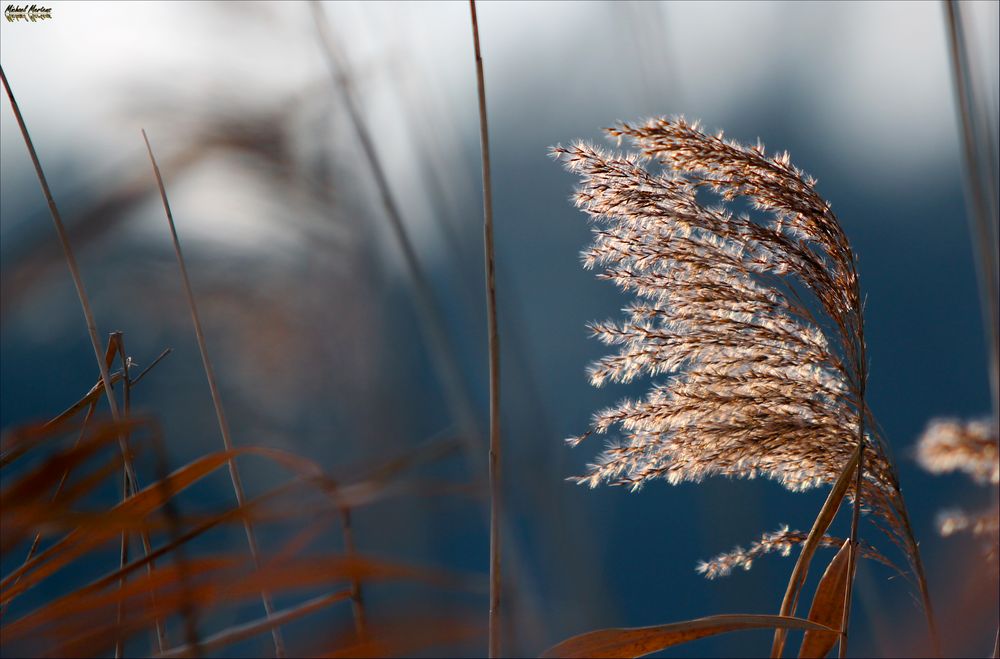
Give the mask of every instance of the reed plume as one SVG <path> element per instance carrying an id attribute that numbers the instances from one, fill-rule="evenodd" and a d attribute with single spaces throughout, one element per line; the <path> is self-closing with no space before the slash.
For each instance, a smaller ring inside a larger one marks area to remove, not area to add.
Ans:
<path id="1" fill-rule="evenodd" d="M 768 554 L 776 553 L 787 557 L 795 547 L 805 542 L 808 534 L 798 531 L 792 531 L 786 524 L 776 531 L 764 533 L 759 540 L 755 541 L 746 549 L 738 546 L 729 552 L 723 553 L 708 561 L 701 561 L 695 569 L 709 579 L 728 576 L 731 572 L 737 569 L 749 570 L 755 560 Z M 860 556 L 880 562 L 898 571 L 895 565 L 875 548 L 866 542 L 860 542 Z M 844 544 L 844 538 L 823 536 L 820 542 L 823 547 L 837 548 Z"/>
<path id="2" fill-rule="evenodd" d="M 980 485 L 992 485 L 994 489 L 992 506 L 974 513 L 956 509 L 941 512 L 937 518 L 939 534 L 946 537 L 964 531 L 984 541 L 984 553 L 992 575 L 1000 575 L 1000 509 L 996 489 L 1000 484 L 1000 454 L 997 431 L 988 420 L 963 422 L 951 419 L 936 419 L 929 423 L 916 448 L 917 460 L 924 469 L 931 473 L 940 474 L 958 471 L 963 472 Z"/>
<path id="3" fill-rule="evenodd" d="M 583 142 L 550 152 L 582 180 L 572 199 L 594 222 L 594 241 L 582 254 L 583 265 L 636 297 L 624 310 L 625 319 L 590 323 L 593 336 L 618 349 L 589 367 L 590 383 L 627 382 L 641 376 L 666 376 L 641 399 L 624 401 L 596 413 L 588 433 L 566 440 L 574 446 L 590 435 L 619 430 L 620 435 L 578 481 L 593 487 L 604 481 L 637 489 L 656 477 L 674 484 L 720 474 L 740 478 L 769 477 L 796 492 L 835 482 L 863 440 L 861 501 L 873 520 L 903 550 L 924 582 L 897 477 L 864 399 L 867 369 L 862 306 L 855 256 L 831 205 L 816 192 L 816 180 L 791 164 L 788 152 L 769 156 L 761 142 L 749 147 L 706 132 L 686 120 L 659 118 L 640 125 L 621 123 L 605 132 L 613 138 L 630 140 L 640 153 L 612 153 Z M 806 534 L 784 532 L 749 551 L 754 556 L 804 542 Z M 702 570 L 711 577 L 727 571 L 719 558 Z M 731 557 L 730 565 L 749 565 L 752 556 Z M 735 212 L 733 203 L 743 203 L 749 212 Z M 854 478 L 847 498 L 857 500 Z"/>
<path id="4" fill-rule="evenodd" d="M 988 421 L 973 421 L 965 422 L 949 419 L 937 419 L 930 422 L 917 445 L 917 460 L 925 470 L 937 474 L 959 471 L 964 472 L 979 484 L 1000 484 L 1000 457 L 997 434 Z"/>

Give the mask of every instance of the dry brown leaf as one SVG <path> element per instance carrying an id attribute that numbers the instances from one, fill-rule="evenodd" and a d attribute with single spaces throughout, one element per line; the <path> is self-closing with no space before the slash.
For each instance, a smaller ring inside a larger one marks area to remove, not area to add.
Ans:
<path id="1" fill-rule="evenodd" d="M 7 576 L 0 585 L 0 602 L 7 602 L 83 554 L 99 546 L 108 540 L 117 536 L 119 530 L 113 526 L 100 529 L 79 529 L 72 532 Z M 253 449 L 234 449 L 233 451 L 217 452 L 197 459 L 177 470 L 166 478 L 152 484 L 110 510 L 109 514 L 123 513 L 130 515 L 148 514 L 164 505 L 168 499 L 227 463 L 236 457 Z"/>
<path id="2" fill-rule="evenodd" d="M 660 651 L 671 646 L 688 642 L 705 637 L 734 631 L 770 628 L 835 631 L 817 623 L 797 618 L 768 615 L 751 615 L 736 614 L 712 616 L 693 620 L 643 628 L 598 630 L 573 637 L 554 646 L 540 656 L 548 658 L 562 657 L 627 658 L 640 657 Z"/>
<path id="3" fill-rule="evenodd" d="M 809 614 L 808 619 L 832 628 L 836 628 L 842 626 L 848 578 L 850 550 L 851 542 L 848 538 L 828 566 L 818 585 Z M 798 656 L 802 658 L 824 658 L 837 642 L 839 634 L 822 631 L 806 630 Z"/>
<path id="4" fill-rule="evenodd" d="M 789 581 L 782 604 L 780 615 L 794 615 L 800 590 L 806 578 L 810 561 L 821 540 L 838 512 L 840 505 L 850 486 L 860 461 L 862 445 L 859 444 L 838 478 L 815 521 L 808 538 L 804 544 Z M 772 658 L 780 657 L 783 650 L 786 635 L 784 629 L 776 629 L 771 654 Z"/>

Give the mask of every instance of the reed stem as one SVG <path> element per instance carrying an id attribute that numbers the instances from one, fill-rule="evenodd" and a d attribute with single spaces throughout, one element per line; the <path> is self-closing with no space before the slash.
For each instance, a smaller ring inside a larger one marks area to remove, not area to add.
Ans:
<path id="1" fill-rule="evenodd" d="M 494 233 L 488 123 L 484 76 L 475 0 L 470 0 L 470 9 L 477 79 L 482 161 L 482 174 L 484 217 L 484 248 L 486 283 L 489 356 L 490 400 L 490 425 L 489 472 L 491 505 L 490 520 L 490 595 L 489 618 L 489 657 L 494 658 L 500 656 L 501 638 L 501 618 L 500 614 L 502 585 L 500 524 L 501 506 L 501 446 L 500 423 L 500 352 L 497 314 Z"/>
<path id="2" fill-rule="evenodd" d="M 225 450 L 232 451 L 234 446 L 228 422 L 222 403 L 213 367 L 209 357 L 205 338 L 171 210 L 160 171 L 154 155 L 146 131 L 141 130 L 151 163 L 170 231 L 174 250 L 178 263 L 183 286 L 212 399 Z M 243 509 L 245 502 L 245 495 L 239 471 L 235 461 L 231 458 L 228 462 L 228 468 L 238 507 Z M 260 569 L 260 561 L 258 545 L 255 533 L 249 519 L 244 519 L 244 529 L 255 569 Z M 271 629 L 276 656 L 280 658 L 285 656 L 283 638 L 279 627 L 275 625 Z M 267 618 L 271 618 L 274 613 L 273 603 L 269 593 L 262 591 L 261 598 Z"/>

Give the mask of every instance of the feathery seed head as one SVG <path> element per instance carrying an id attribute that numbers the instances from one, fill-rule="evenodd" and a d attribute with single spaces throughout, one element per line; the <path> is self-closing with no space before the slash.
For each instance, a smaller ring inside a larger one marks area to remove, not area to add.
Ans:
<path id="1" fill-rule="evenodd" d="M 918 461 L 925 470 L 935 474 L 962 471 L 979 484 L 1000 486 L 1000 454 L 997 428 L 988 420 L 965 422 L 953 419 L 936 419 L 931 421 L 917 444 L 916 451 Z M 972 515 L 959 509 L 940 513 L 937 520 L 939 533 L 945 537 L 961 532 L 970 533 L 975 537 L 984 540 L 985 558 L 992 574 L 996 577 L 1000 572 L 1000 506 L 995 505 Z"/>
<path id="2" fill-rule="evenodd" d="M 992 429 L 989 421 L 977 421 L 963 422 L 951 419 L 938 419 L 931 421 L 917 445 L 917 458 L 922 467 L 932 473 L 943 473 L 962 470 L 977 482 L 982 484 L 991 483 L 995 485 L 1000 483 L 1000 456 L 996 431 Z"/>
<path id="3" fill-rule="evenodd" d="M 710 135 L 682 119 L 658 118 L 637 126 L 622 122 L 606 131 L 613 139 L 631 141 L 639 153 L 613 153 L 582 142 L 552 148 L 551 155 L 581 179 L 572 200 L 593 222 L 593 243 L 580 255 L 584 266 L 636 297 L 623 311 L 625 319 L 590 323 L 592 335 L 617 350 L 593 363 L 587 372 L 593 386 L 629 382 L 641 376 L 665 377 L 640 400 L 626 400 L 595 414 L 589 433 L 569 441 L 574 446 L 592 433 L 603 434 L 617 428 L 621 435 L 577 482 L 594 486 L 603 481 L 636 488 L 657 477 L 674 484 L 714 475 L 747 478 L 766 475 L 796 492 L 835 481 L 863 435 L 866 443 L 862 497 L 895 539 L 902 535 L 897 481 L 863 400 L 867 375 L 861 299 L 854 254 L 830 204 L 815 192 L 816 180 L 792 165 L 787 152 L 768 158 L 762 143 L 747 148 L 718 134 Z M 734 213 L 727 205 L 745 199 L 758 217 Z M 719 196 L 721 204 L 705 205 L 703 190 Z M 704 572 L 723 573 L 707 564 Z"/>

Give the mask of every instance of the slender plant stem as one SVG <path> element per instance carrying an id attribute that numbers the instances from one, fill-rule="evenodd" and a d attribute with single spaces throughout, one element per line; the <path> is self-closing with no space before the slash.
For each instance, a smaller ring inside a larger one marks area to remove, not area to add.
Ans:
<path id="1" fill-rule="evenodd" d="M 799 595 L 806 578 L 811 560 L 819 543 L 837 514 L 849 486 L 850 476 L 855 473 L 856 461 L 860 460 L 860 446 L 858 446 L 841 472 L 828 495 L 826 501 L 814 520 L 813 525 L 804 543 L 791 575 L 783 598 L 779 615 L 783 617 L 794 616 Z M 775 631 L 770 658 L 775 659 L 781 657 L 784 647 L 787 634 L 785 629 L 779 627 Z"/>
<path id="2" fill-rule="evenodd" d="M 969 73 L 967 58 L 963 52 L 964 36 L 959 15 L 960 7 L 954 0 L 945 0 L 945 4 L 955 96 L 959 111 L 966 171 L 966 194 L 969 204 L 969 226 L 975 250 L 984 327 L 990 350 L 990 381 L 991 385 L 994 429 L 1000 424 L 1000 343 L 1000 316 L 997 285 L 997 243 L 996 189 L 989 191 L 985 190 L 984 181 L 995 178 L 995 171 L 992 175 L 982 171 L 980 166 L 979 149 L 989 149 L 990 140 L 977 140 L 975 119 L 972 107 L 973 82 Z"/>
<path id="3" fill-rule="evenodd" d="M 114 422 L 118 423 L 120 419 L 117 403 L 113 393 L 112 382 L 108 366 L 104 360 L 95 320 L 78 265 L 60 214 L 18 105 L 2 67 L 0 67 L 0 78 L 10 101 L 15 118 L 25 143 L 50 212 L 84 315 L 91 344 L 98 364 L 102 382 Z M 135 482 L 134 470 L 126 455 L 124 461 L 124 468 L 130 479 Z M 124 442 L 120 437 L 119 442 L 125 452 Z"/>
<path id="4" fill-rule="evenodd" d="M 490 595 L 489 618 L 489 657 L 494 658 L 500 656 L 501 636 L 501 540 L 500 535 L 501 493 L 500 381 L 500 351 L 497 315 L 494 233 L 488 122 L 484 76 L 475 0 L 469 0 L 477 79 L 482 159 L 482 174 L 484 217 L 484 249 L 487 303 L 490 392 L 490 426 L 489 471 L 491 507 L 490 520 Z"/>
<path id="5" fill-rule="evenodd" d="M 352 612 L 356 631 L 359 641 L 364 641 L 367 637 L 367 622 L 362 590 L 361 582 L 355 574 L 351 580 L 350 596 L 352 603 Z M 350 508 L 344 507 L 341 511 L 341 520 L 345 554 L 349 557 L 356 555 L 356 546 L 355 546 Z"/>
<path id="6" fill-rule="evenodd" d="M 113 421 L 117 424 L 122 420 L 114 393 L 108 364 L 102 351 L 95 320 L 79 267 L 60 214 L 24 120 L 5 73 L 0 66 L 0 78 L 5 89 L 49 209 L 63 253 L 69 269 L 84 316 L 92 348 L 98 364 L 101 378 Z M 118 439 L 119 447 L 122 453 L 125 485 L 125 494 L 129 492 L 130 484 L 134 492 L 137 480 L 125 435 L 120 433 Z M 161 651 L 165 645 L 165 631 L 160 620 L 157 620 L 157 638 Z"/>
<path id="7" fill-rule="evenodd" d="M 973 108 L 975 84 L 971 74 L 960 13 L 962 7 L 953 0 L 944 0 L 954 85 L 953 90 L 958 107 L 962 132 L 966 195 L 969 206 L 968 220 L 977 265 L 981 312 L 990 353 L 989 373 L 992 396 L 992 417 L 994 433 L 1000 426 L 1000 303 L 998 299 L 998 274 L 997 253 L 1000 228 L 997 212 L 997 194 L 995 138 L 988 129 L 990 119 L 980 109 L 979 128 L 988 134 L 977 137 L 977 123 Z M 1000 626 L 999 625 L 992 657 L 1000 657 Z M 990 171 L 983 171 L 982 164 L 984 156 Z"/>
<path id="8" fill-rule="evenodd" d="M 109 344 L 115 347 L 122 365 L 123 381 L 123 404 L 125 418 L 129 418 L 131 409 L 131 381 L 129 377 L 128 365 L 123 343 L 120 332 L 113 332 Z M 123 569 L 129 561 L 129 529 L 123 529 L 121 537 L 119 570 Z M 134 494 L 133 485 L 138 485 L 129 481 L 127 474 L 123 472 L 122 485 L 122 500 L 125 500 Z M 124 639 L 119 636 L 116 641 L 115 648 L 115 655 L 116 659 L 124 656 Z M 124 603 L 120 598 L 117 604 L 117 624 L 121 626 Z M 162 628 L 157 619 L 157 639 L 160 644 L 158 649 L 163 650 L 165 645 L 160 637 Z M 118 582 L 119 592 L 124 588 L 127 580 L 127 576 L 122 576 Z M 125 433 L 125 444 L 130 447 L 129 434 Z M 149 563 L 148 567 L 152 567 L 153 563 Z"/>
<path id="9" fill-rule="evenodd" d="M 79 406 L 75 405 L 69 409 L 75 413 L 87 406 L 87 410 L 73 445 L 74 450 L 78 446 L 85 436 L 89 424 L 96 410 L 100 395 L 104 391 L 100 387 L 101 383 L 99 379 L 95 396 L 88 395 L 81 399 Z M 71 470 L 67 467 L 63 472 L 50 498 L 53 502 L 58 499 L 68 479 Z M 33 558 L 42 538 L 41 532 L 35 534 L 26 556 L 22 562 L 22 566 Z M 132 383 L 134 387 L 144 375 L 150 371 L 165 357 L 173 350 L 168 348 L 159 355 Z M 58 419 L 63 420 L 73 415 L 67 415 L 68 410 L 55 419 L 51 420 L 44 425 L 48 426 L 55 425 Z M 109 341 L 106 358 L 110 364 L 113 354 L 114 344 Z M 1 618 L 9 602 L 0 603 L 0 616 Z M 11 584 L 11 588 L 19 583 L 22 576 L 18 576 Z"/>
<path id="10" fill-rule="evenodd" d="M 129 374 L 130 364 L 124 345 L 124 340 L 122 332 L 117 331 L 112 333 L 109 346 L 113 346 L 117 353 L 122 367 L 123 379 L 123 397 L 122 402 L 125 419 L 131 418 L 131 389 L 134 384 Z M 158 649 L 162 650 L 168 646 L 167 632 L 162 619 L 158 617 L 155 620 L 155 638 Z M 123 479 L 123 500 L 135 495 L 141 485 L 137 481 L 129 479 L 126 472 Z M 128 560 L 128 553 L 129 533 L 126 529 L 122 534 L 121 559 L 120 567 L 124 567 Z M 153 552 L 149 531 L 144 529 L 139 534 L 145 556 Z M 125 447 L 128 452 L 126 463 L 130 463 L 133 459 L 129 431 L 123 433 Z M 123 639 L 118 639 L 116 646 L 116 656 L 122 656 L 123 646 Z M 147 573 L 152 574 L 155 564 L 151 561 L 147 565 Z M 155 606 L 156 596 L 150 592 L 150 603 Z M 122 609 L 120 601 L 117 613 L 120 622 Z M 123 588 L 126 580 L 122 578 L 119 582 L 119 588 Z"/>
<path id="11" fill-rule="evenodd" d="M 132 383 L 133 387 L 137 385 L 158 363 L 172 352 L 172 348 L 167 348 L 163 351 L 144 369 L 140 373 Z"/>
<path id="12" fill-rule="evenodd" d="M 842 616 L 841 633 L 839 640 L 839 658 L 846 658 L 848 643 L 848 632 L 854 581 L 857 564 L 857 553 L 859 542 L 859 528 L 860 512 L 862 503 L 861 498 L 864 468 L 864 429 L 865 409 L 864 395 L 866 376 L 862 373 L 859 378 L 861 389 L 859 399 L 861 407 L 859 414 L 858 455 L 858 463 L 855 482 L 855 496 L 852 508 L 852 517 L 850 535 L 850 547 L 848 557 L 848 573 L 845 591 L 845 602 Z M 865 350 L 863 345 L 861 351 L 864 356 Z"/>
<path id="13" fill-rule="evenodd" d="M 466 460 L 472 473 L 478 474 L 484 466 L 483 452 L 479 445 L 480 434 L 477 420 L 463 381 L 462 373 L 447 334 L 444 317 L 438 306 L 429 280 L 418 258 L 416 249 L 408 233 L 372 136 L 350 83 L 346 58 L 330 31 L 322 6 L 319 2 L 311 2 L 311 6 L 319 40 L 333 81 L 342 96 L 354 131 L 373 177 L 387 219 L 395 239 L 402 253 L 404 263 L 414 288 L 416 308 L 429 351 L 437 366 L 447 404 L 454 415 L 461 434 Z M 494 521 L 491 516 L 491 536 Z"/>
<path id="14" fill-rule="evenodd" d="M 276 613 L 273 617 L 233 626 L 201 641 L 198 645 L 188 644 L 170 649 L 157 655 L 155 659 L 168 659 L 191 656 L 195 651 L 206 652 L 212 652 L 226 647 L 240 641 L 254 636 L 280 622 L 287 622 L 330 605 L 350 598 L 350 590 L 342 590 L 314 598 L 295 606 Z"/>
<path id="15" fill-rule="evenodd" d="M 375 182 L 384 210 L 394 237 L 401 250 L 404 262 L 413 285 L 417 302 L 416 307 L 429 350 L 438 368 L 445 396 L 460 428 L 471 464 L 482 464 L 482 452 L 476 444 L 480 435 L 477 421 L 463 381 L 462 373 L 447 334 L 445 320 L 437 304 L 428 278 L 418 258 L 416 249 L 408 233 L 381 160 L 378 155 L 371 133 L 363 117 L 360 106 L 350 85 L 346 58 L 331 33 L 321 4 L 315 1 L 310 3 L 320 43 L 332 78 L 343 98 L 353 128 Z"/>
<path id="16" fill-rule="evenodd" d="M 941 651 L 940 638 L 929 592 L 929 588 L 919 548 L 914 535 L 908 513 L 900 491 L 897 485 L 896 494 L 900 501 L 899 513 L 905 536 L 910 541 L 910 549 L 913 555 L 913 564 L 921 594 L 922 602 L 928 627 L 933 652 L 936 657 L 942 656 Z"/>
<path id="17" fill-rule="evenodd" d="M 178 263 L 182 282 L 210 392 L 225 450 L 232 451 L 234 446 L 228 422 L 222 403 L 213 368 L 208 354 L 206 342 L 194 296 L 162 177 L 145 130 L 142 133 L 151 163 L 170 231 L 174 250 Z M 231 459 L 227 462 L 238 508 L 245 505 L 245 495 L 239 471 L 235 460 Z M 244 528 L 249 549 L 256 569 L 260 569 L 260 560 L 257 540 L 250 519 L 244 519 Z M 275 626 L 271 628 L 276 657 L 284 657 L 284 643 L 279 626 Z M 274 614 L 273 602 L 268 591 L 261 591 L 261 597 L 267 618 Z"/>

